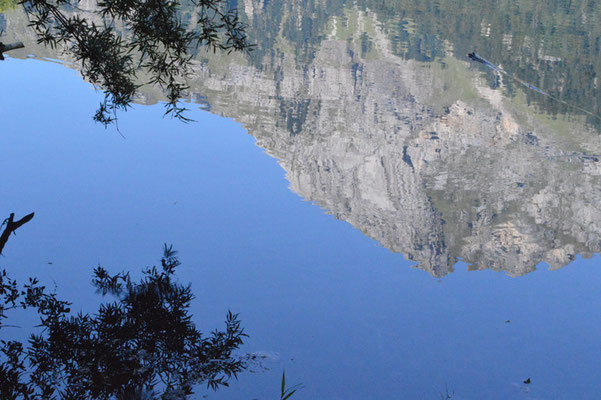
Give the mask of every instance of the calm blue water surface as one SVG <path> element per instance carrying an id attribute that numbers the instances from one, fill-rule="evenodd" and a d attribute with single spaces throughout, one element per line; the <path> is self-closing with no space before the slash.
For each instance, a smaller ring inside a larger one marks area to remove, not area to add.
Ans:
<path id="1" fill-rule="evenodd" d="M 265 154 L 237 122 L 195 109 L 189 115 L 198 122 L 189 124 L 161 118 L 163 108 L 138 106 L 120 116 L 119 125 L 125 140 L 112 128 L 105 130 L 90 119 L 101 97 L 73 71 L 57 64 L 10 59 L 0 64 L 0 106 L 2 121 L 0 168 L 2 172 L 0 206 L 3 215 L 37 212 L 34 220 L 19 230 L 6 247 L 2 263 L 15 277 L 39 276 L 66 298 L 75 300 L 75 309 L 91 310 L 98 300 L 90 285 L 91 269 L 99 264 L 112 271 L 136 270 L 159 261 L 163 243 L 173 243 L 183 264 L 178 274 L 182 282 L 191 282 L 197 297 L 193 311 L 199 327 L 208 331 L 220 326 L 228 309 L 239 313 L 249 336 L 242 351 L 265 353 L 267 371 L 243 374 L 230 387 L 215 393 L 202 389 L 199 394 L 212 399 L 274 399 L 278 395 L 281 373 L 285 367 L 288 382 L 305 385 L 294 399 L 436 399 L 447 387 L 456 399 L 593 399 L 601 394 L 601 273 L 598 257 L 578 260 L 559 271 L 540 270 L 517 279 L 492 271 L 466 272 L 463 264 L 441 281 L 414 267 L 399 254 L 393 254 L 346 223 L 340 222 L 290 191 L 278 162 Z"/>

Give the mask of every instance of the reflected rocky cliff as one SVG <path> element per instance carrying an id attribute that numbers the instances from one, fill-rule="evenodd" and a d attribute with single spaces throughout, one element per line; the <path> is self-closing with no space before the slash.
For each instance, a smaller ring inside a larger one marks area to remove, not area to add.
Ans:
<path id="1" fill-rule="evenodd" d="M 348 4 L 325 17 L 312 8 L 316 22 L 309 26 L 303 18 L 293 19 L 312 2 L 290 1 L 291 11 L 271 20 L 279 22 L 280 36 L 268 40 L 270 32 L 262 32 L 265 44 L 248 60 L 241 57 L 216 59 L 198 55 L 197 75 L 192 83 L 190 100 L 201 103 L 212 112 L 239 120 L 262 148 L 285 168 L 291 190 L 358 229 L 392 251 L 402 254 L 438 278 L 452 272 L 455 264 L 464 260 L 472 270 L 491 268 L 519 276 L 534 270 L 541 261 L 553 268 L 563 267 L 580 255 L 587 257 L 601 251 L 601 160 L 601 144 L 597 130 L 586 115 L 562 111 L 548 99 L 533 100 L 537 95 L 515 86 L 469 62 L 460 45 L 434 35 L 435 49 L 428 57 L 409 56 L 417 38 L 422 36 L 425 50 L 429 35 L 412 27 L 410 17 L 403 24 L 407 38 L 405 48 L 376 11 L 365 6 Z M 251 22 L 260 27 L 269 6 L 256 0 L 238 2 Z M 312 39 L 295 39 L 289 33 L 295 30 L 310 32 Z M 160 99 L 160 94 L 149 91 L 140 102 L 152 103 Z M 485 38 L 491 33 L 477 25 L 477 35 Z M 560 74 L 560 64 L 549 76 Z M 532 82 L 548 91 L 543 82 Z"/>

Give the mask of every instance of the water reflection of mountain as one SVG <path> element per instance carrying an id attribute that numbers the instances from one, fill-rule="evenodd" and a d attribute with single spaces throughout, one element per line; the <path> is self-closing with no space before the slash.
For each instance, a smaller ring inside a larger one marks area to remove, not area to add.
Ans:
<path id="1" fill-rule="evenodd" d="M 285 42 L 265 57 L 260 67 L 233 64 L 221 69 L 204 64 L 195 91 L 205 94 L 212 111 L 240 120 L 268 153 L 279 159 L 295 192 L 348 222 L 393 251 L 404 254 L 437 277 L 449 273 L 460 258 L 469 263 L 473 269 L 490 268 L 520 275 L 530 271 L 543 260 L 556 269 L 569 263 L 576 256 L 600 251 L 601 214 L 595 207 L 599 200 L 598 185 L 600 145 L 596 131 L 586 127 L 581 117 L 556 120 L 527 105 L 527 93 L 516 89 L 512 102 L 488 86 L 467 63 L 452 56 L 452 48 L 446 48 L 447 55 L 427 64 L 398 56 L 386 31 L 380 28 L 375 15 L 355 8 L 345 13 L 345 24 L 332 17 L 307 63 L 299 60 L 298 51 L 290 51 Z"/>
<path id="2" fill-rule="evenodd" d="M 452 272 L 454 264 L 463 259 L 474 269 L 489 268 L 519 275 L 532 271 L 541 260 L 556 268 L 566 265 L 580 254 L 585 256 L 601 250 L 601 218 L 599 185 L 601 144 L 596 131 L 586 125 L 583 117 L 577 115 L 554 118 L 528 103 L 531 93 L 499 83 L 502 87 L 492 90 L 488 78 L 472 67 L 451 41 L 441 41 L 436 46 L 446 46 L 426 60 L 403 56 L 382 17 L 367 8 L 350 6 L 309 27 L 318 40 L 305 41 L 304 47 L 294 48 L 300 42 L 282 35 L 268 41 L 272 47 L 258 51 L 251 63 L 241 58 L 200 61 L 191 96 L 206 104 L 213 112 L 241 121 L 261 146 L 285 168 L 291 189 L 395 252 L 400 252 L 437 277 Z M 278 17 L 280 32 L 295 26 L 301 31 L 308 21 L 283 14 Z M 269 6 L 256 0 L 239 4 L 253 21 Z M 152 102 L 159 96 L 148 91 L 144 102 Z M 305 2 L 290 2 L 292 6 L 306 6 Z M 505 96 L 510 88 L 513 98 Z"/>

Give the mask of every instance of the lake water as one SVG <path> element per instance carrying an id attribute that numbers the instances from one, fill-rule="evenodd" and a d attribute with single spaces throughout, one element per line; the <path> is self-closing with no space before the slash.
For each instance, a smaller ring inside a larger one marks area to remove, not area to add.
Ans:
<path id="1" fill-rule="evenodd" d="M 583 1 L 444 3 L 434 1 L 404 2 L 333 2 L 291 1 L 283 4 L 251 0 L 238 2 L 259 48 L 248 57 L 199 54 L 196 74 L 191 83 L 189 125 L 162 118 L 161 93 L 145 89 L 136 108 L 119 116 L 119 132 L 94 124 L 91 118 L 101 97 L 67 65 L 42 60 L 62 58 L 37 45 L 19 10 L 6 12 L 0 22 L 10 40 L 23 40 L 27 47 L 0 64 L 1 155 L 0 210 L 20 216 L 35 211 L 35 218 L 10 239 L 1 262 L 16 277 L 38 276 L 83 310 L 91 310 L 98 300 L 90 285 L 92 268 L 99 264 L 112 271 L 138 271 L 159 261 L 163 243 L 173 243 L 183 261 L 177 276 L 194 288 L 194 320 L 205 331 L 222 325 L 227 309 L 238 312 L 249 337 L 241 351 L 266 355 L 264 364 L 244 373 L 226 389 L 200 392 L 211 399 L 276 399 L 283 369 L 289 383 L 304 384 L 294 399 L 437 399 L 448 389 L 455 399 L 594 399 L 601 393 L 601 268 L 601 141 L 599 136 L 601 24 L 601 6 Z M 466 57 L 473 50 L 507 73 L 501 74 Z M 548 95 L 521 84 L 527 82 Z"/>

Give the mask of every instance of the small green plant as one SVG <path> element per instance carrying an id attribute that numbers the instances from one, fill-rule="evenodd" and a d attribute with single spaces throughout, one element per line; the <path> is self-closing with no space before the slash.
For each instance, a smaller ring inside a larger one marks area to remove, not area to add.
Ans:
<path id="1" fill-rule="evenodd" d="M 301 384 L 297 384 L 291 387 L 287 388 L 286 389 L 285 376 L 285 370 L 284 370 L 282 375 L 281 388 L 281 393 L 280 400 L 287 400 L 291 398 L 299 389 L 303 389 Z"/>
<path id="2" fill-rule="evenodd" d="M 448 388 L 449 387 L 445 388 L 445 393 L 440 392 L 439 395 L 441 400 L 449 400 L 453 398 L 454 392 L 449 392 Z"/>

